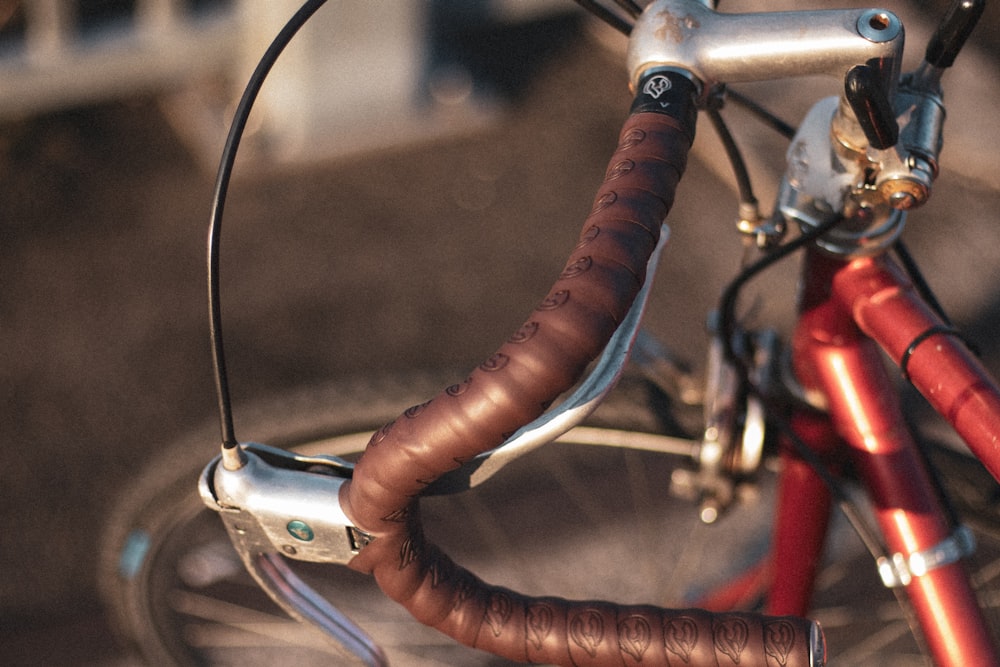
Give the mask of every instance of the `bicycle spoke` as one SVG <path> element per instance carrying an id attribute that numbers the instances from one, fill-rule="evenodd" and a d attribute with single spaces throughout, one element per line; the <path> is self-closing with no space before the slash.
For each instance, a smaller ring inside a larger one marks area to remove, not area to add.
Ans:
<path id="1" fill-rule="evenodd" d="M 171 597 L 175 611 L 210 623 L 189 622 L 184 624 L 183 632 L 189 644 L 194 647 L 206 649 L 237 649 L 279 647 L 292 647 L 345 658 L 346 653 L 312 628 L 290 619 L 204 595 L 178 590 Z"/>
<path id="2" fill-rule="evenodd" d="M 293 620 L 279 624 L 266 624 L 244 623 L 229 625 L 203 624 L 190 624 L 185 627 L 185 634 L 192 647 L 218 649 L 283 647 L 292 646 L 298 649 L 306 649 L 343 658 L 345 654 L 324 638 Z"/>
<path id="3" fill-rule="evenodd" d="M 173 609 L 179 613 L 224 625 L 229 625 L 234 627 L 275 625 L 300 626 L 298 623 L 288 618 L 217 598 L 182 590 L 175 590 L 170 596 Z"/>
<path id="4" fill-rule="evenodd" d="M 868 660 L 876 659 L 895 642 L 909 636 L 910 632 L 908 624 L 904 621 L 897 621 L 879 627 L 876 631 L 862 640 L 854 643 L 850 648 L 838 652 L 836 664 L 845 666 L 863 664 Z M 926 665 L 926 660 L 924 656 L 918 654 L 912 656 L 916 662 L 912 664 Z M 898 661 L 903 659 L 907 654 L 896 652 L 891 653 L 896 661 L 892 664 L 904 664 Z"/>

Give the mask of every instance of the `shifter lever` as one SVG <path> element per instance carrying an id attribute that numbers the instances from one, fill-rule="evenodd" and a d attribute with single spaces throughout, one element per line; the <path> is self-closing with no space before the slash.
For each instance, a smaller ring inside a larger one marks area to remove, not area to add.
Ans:
<path id="1" fill-rule="evenodd" d="M 899 128 L 892 105 L 879 77 L 873 69 L 866 65 L 859 65 L 850 69 L 845 78 L 845 95 L 870 145 L 874 148 L 882 150 L 890 148 L 898 142 Z"/>
<path id="2" fill-rule="evenodd" d="M 951 66 L 981 17 L 985 8 L 985 0 L 955 0 L 929 42 L 925 54 L 925 61 L 933 67 L 943 69 Z"/>
<path id="3" fill-rule="evenodd" d="M 940 82 L 944 71 L 951 66 L 981 17 L 985 8 L 985 0 L 955 0 L 942 20 L 927 46 L 924 60 L 909 81 L 909 85 L 915 89 L 936 94 L 940 94 Z"/>

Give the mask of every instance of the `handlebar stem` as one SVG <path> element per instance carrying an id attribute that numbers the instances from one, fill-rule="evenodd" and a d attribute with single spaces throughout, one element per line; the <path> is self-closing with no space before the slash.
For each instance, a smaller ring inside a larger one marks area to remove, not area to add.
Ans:
<path id="1" fill-rule="evenodd" d="M 819 10 L 767 13 L 723 14 L 714 11 L 697 0 L 655 0 L 639 17 L 631 34 L 627 55 L 627 66 L 633 89 L 645 71 L 653 67 L 671 67 L 687 71 L 702 84 L 702 96 L 707 95 L 717 84 L 772 80 L 812 74 L 828 74 L 842 79 L 851 67 L 861 64 L 874 66 L 891 100 L 899 77 L 904 37 L 903 24 L 892 12 L 878 9 Z"/>

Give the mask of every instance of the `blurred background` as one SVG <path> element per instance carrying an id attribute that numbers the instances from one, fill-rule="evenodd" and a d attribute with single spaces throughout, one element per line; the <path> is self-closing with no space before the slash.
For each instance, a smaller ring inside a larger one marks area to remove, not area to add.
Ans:
<path id="1" fill-rule="evenodd" d="M 544 294 L 573 243 L 599 183 L 629 102 L 621 52 L 625 40 L 585 19 L 570 0 L 330 2 L 302 32 L 265 85 L 245 140 L 228 204 L 223 245 L 223 300 L 233 391 L 238 405 L 331 378 L 392 369 L 468 368 L 487 357 Z M 262 50 L 298 4 L 283 0 L 0 0 L 0 459 L 0 663 L 24 665 L 131 665 L 112 637 L 96 591 L 95 574 L 101 535 L 119 491 L 157 451 L 215 415 L 205 308 L 204 241 L 216 163 L 235 101 Z M 1000 369 L 1000 151 L 999 9 L 995 2 L 946 83 L 949 123 L 937 197 L 911 218 L 906 236 L 946 306 L 983 350 L 988 366 Z M 682 185 L 650 325 L 698 367 L 702 343 L 693 335 L 740 255 L 731 178 L 707 124 L 702 125 L 688 179 Z M 754 172 L 767 209 L 784 146 L 750 121 L 735 114 L 731 120 L 741 144 L 765 163 Z M 837 81 L 808 81 L 746 89 L 795 123 L 818 93 L 836 94 Z M 912 65 L 945 2 L 888 2 L 907 25 Z M 767 290 L 794 293 L 794 269 L 767 279 Z M 740 2 L 728 9 L 777 9 L 781 3 Z M 217 444 L 205 442 L 206 463 Z"/>

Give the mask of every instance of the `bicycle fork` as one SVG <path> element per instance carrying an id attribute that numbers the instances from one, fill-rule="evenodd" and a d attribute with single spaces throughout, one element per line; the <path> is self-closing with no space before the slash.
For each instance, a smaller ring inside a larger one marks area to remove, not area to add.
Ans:
<path id="1" fill-rule="evenodd" d="M 793 364 L 804 390 L 824 396 L 829 420 L 825 427 L 799 417 L 794 420 L 816 454 L 826 457 L 842 442 L 844 453 L 855 466 L 871 497 L 888 556 L 879 560 L 879 571 L 886 586 L 905 588 L 935 664 L 946 666 L 1000 664 L 996 650 L 960 559 L 971 550 L 971 535 L 951 522 L 926 465 L 904 422 L 898 397 L 878 349 L 879 344 L 907 373 L 921 351 L 937 358 L 933 383 L 927 370 L 922 378 L 909 377 L 992 470 L 986 455 L 999 430 L 990 431 L 996 417 L 971 435 L 961 412 L 970 408 L 995 415 L 1000 398 L 997 387 L 945 325 L 923 304 L 903 275 L 885 258 L 866 258 L 845 262 L 812 251 L 807 257 L 800 318 L 793 340 Z M 831 498 L 818 475 L 790 454 L 780 494 L 773 561 L 778 574 L 767 613 L 806 614 L 816 569 L 793 566 L 821 552 Z"/>

